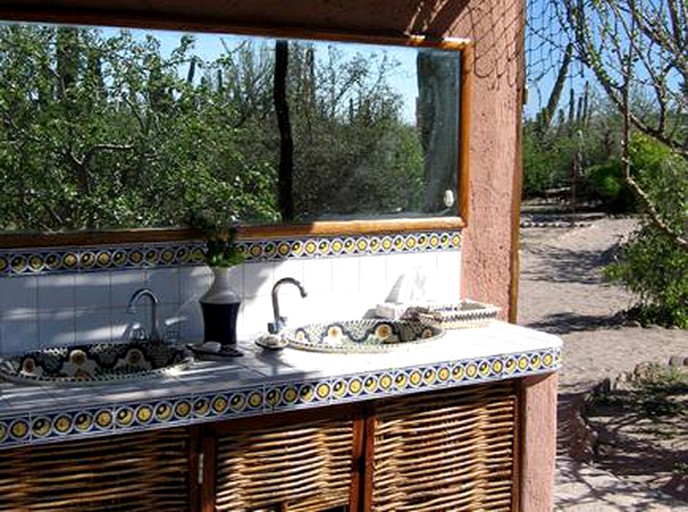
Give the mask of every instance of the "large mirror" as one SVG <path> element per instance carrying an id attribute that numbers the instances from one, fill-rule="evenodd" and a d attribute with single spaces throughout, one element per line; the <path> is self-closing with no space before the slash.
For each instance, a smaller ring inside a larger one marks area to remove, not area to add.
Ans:
<path id="1" fill-rule="evenodd" d="M 280 40 L 219 34 L 17 23 L 0 24 L 0 230 L 5 233 L 124 229 L 182 226 L 190 213 L 201 210 L 251 225 L 331 221 L 458 217 L 461 80 L 461 52 L 455 50 L 303 40 Z"/>

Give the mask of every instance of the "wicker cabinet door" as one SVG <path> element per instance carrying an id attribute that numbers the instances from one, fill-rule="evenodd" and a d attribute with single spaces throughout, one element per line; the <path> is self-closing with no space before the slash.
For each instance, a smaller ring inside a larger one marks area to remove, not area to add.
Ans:
<path id="1" fill-rule="evenodd" d="M 349 505 L 352 470 L 353 421 L 348 419 L 327 419 L 226 433 L 217 439 L 217 461 L 215 487 L 215 510 L 236 512 L 243 511 L 259 511 L 320 512 L 332 510 L 346 510 Z"/>
<path id="2" fill-rule="evenodd" d="M 14 449 L 2 453 L 0 460 L 0 510 L 63 512 L 116 512 L 189 511 L 188 476 L 188 434 L 184 428 L 157 431 Z"/>
<path id="3" fill-rule="evenodd" d="M 510 382 L 491 385 L 470 387 L 391 400 L 377 408 L 375 425 L 371 509 L 377 512 L 501 511 L 512 511 L 514 467 L 514 451 L 516 420 L 516 395 Z"/>

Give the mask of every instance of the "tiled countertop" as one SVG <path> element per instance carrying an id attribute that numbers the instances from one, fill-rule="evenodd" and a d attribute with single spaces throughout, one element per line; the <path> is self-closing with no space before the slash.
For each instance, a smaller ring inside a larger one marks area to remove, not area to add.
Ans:
<path id="1" fill-rule="evenodd" d="M 437 340 L 386 353 L 349 355 L 306 352 L 288 348 L 278 352 L 265 352 L 250 341 L 239 342 L 244 357 L 218 362 L 200 361 L 175 376 L 136 382 L 71 387 L 0 385 L 0 448 L 140 430 L 176 426 L 342 403 L 527 376 L 555 371 L 560 366 L 561 340 L 555 336 L 500 322 L 495 322 L 489 327 L 449 331 Z"/>

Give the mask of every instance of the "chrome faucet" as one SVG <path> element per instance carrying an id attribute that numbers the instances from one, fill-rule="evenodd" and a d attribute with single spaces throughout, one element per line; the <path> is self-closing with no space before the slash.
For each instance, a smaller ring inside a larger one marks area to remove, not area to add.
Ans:
<path id="1" fill-rule="evenodd" d="M 274 317 L 274 322 L 268 323 L 268 330 L 270 334 L 277 334 L 285 327 L 287 319 L 280 314 L 277 292 L 280 287 L 285 284 L 291 284 L 296 286 L 299 290 L 302 298 L 306 298 L 307 294 L 302 284 L 297 280 L 291 277 L 287 277 L 279 280 L 275 283 L 272 289 L 272 301 Z"/>
<path id="2" fill-rule="evenodd" d="M 161 339 L 157 329 L 158 320 L 157 315 L 157 308 L 159 301 L 153 291 L 147 288 L 142 288 L 135 291 L 129 301 L 127 308 L 127 312 L 130 314 L 136 313 L 136 304 L 142 299 L 147 297 L 151 303 L 150 330 L 147 335 L 145 330 L 142 331 L 142 337 L 149 341 L 161 341 Z"/>

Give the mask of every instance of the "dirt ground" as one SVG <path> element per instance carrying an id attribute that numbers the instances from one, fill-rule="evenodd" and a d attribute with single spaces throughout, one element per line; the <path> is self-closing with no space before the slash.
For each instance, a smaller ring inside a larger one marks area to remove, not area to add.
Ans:
<path id="1" fill-rule="evenodd" d="M 575 411 L 586 392 L 605 378 L 615 379 L 620 373 L 632 371 L 638 364 L 651 361 L 665 363 L 674 355 L 688 357 L 688 332 L 657 327 L 643 328 L 628 325 L 618 313 L 634 304 L 634 298 L 623 289 L 604 282 L 601 270 L 614 256 L 618 245 L 637 227 L 637 221 L 629 218 L 602 218 L 577 228 L 524 228 L 521 232 L 521 275 L 519 295 L 519 323 L 558 335 L 564 340 L 564 365 L 559 374 L 558 449 L 560 455 L 589 462 L 593 460 L 592 440 Z M 667 482 L 656 478 L 651 465 L 644 463 L 645 457 L 630 453 L 618 453 L 617 462 L 607 468 L 624 480 L 662 490 Z M 589 510 L 598 510 L 593 506 Z"/>

